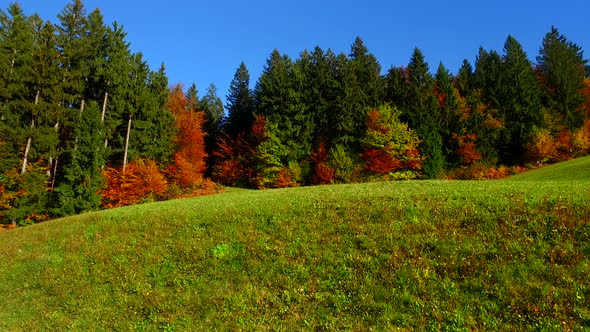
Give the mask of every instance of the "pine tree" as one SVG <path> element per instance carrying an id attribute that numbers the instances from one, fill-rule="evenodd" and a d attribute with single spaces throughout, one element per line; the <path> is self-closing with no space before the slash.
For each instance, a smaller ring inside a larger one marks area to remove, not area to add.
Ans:
<path id="1" fill-rule="evenodd" d="M 384 101 L 400 109 L 405 109 L 408 105 L 409 82 L 408 69 L 401 67 L 394 67 L 392 66 L 389 70 L 385 78 L 385 94 Z"/>
<path id="2" fill-rule="evenodd" d="M 360 103 L 366 108 L 374 108 L 378 106 L 382 103 L 384 91 L 384 81 L 381 75 L 381 67 L 375 56 L 368 51 L 360 37 L 357 37 L 351 48 L 350 59 L 351 57 L 351 66 L 352 66 L 360 88 Z"/>
<path id="3" fill-rule="evenodd" d="M 358 80 L 355 73 L 355 69 L 350 60 L 345 54 L 339 54 L 335 60 L 334 71 L 333 75 L 338 83 L 338 87 L 335 98 L 332 102 L 330 109 L 330 120 L 331 126 L 330 131 L 332 135 L 330 140 L 333 145 L 339 144 L 347 147 L 358 148 L 358 140 L 362 137 L 365 127 L 365 121 L 368 108 L 363 103 L 362 91 Z"/>
<path id="4" fill-rule="evenodd" d="M 537 57 L 538 67 L 543 77 L 545 93 L 545 105 L 559 112 L 564 119 L 565 124 L 571 129 L 579 128 L 582 124 L 584 119 L 584 114 L 578 110 L 584 100 L 581 93 L 584 88 L 585 68 L 586 62 L 583 58 L 583 51 L 578 45 L 570 41 L 553 26 L 551 31 L 545 35 L 539 56 Z"/>
<path id="5" fill-rule="evenodd" d="M 222 100 L 217 96 L 217 88 L 212 82 L 208 87 L 205 96 L 202 97 L 199 103 L 203 110 L 205 118 L 204 129 L 206 133 L 205 142 L 206 153 L 209 157 L 208 162 L 209 166 L 212 166 L 213 160 L 213 152 L 220 135 L 221 135 L 221 127 L 224 114 L 224 108 Z M 189 97 L 189 107 L 191 103 Z"/>
<path id="6" fill-rule="evenodd" d="M 101 197 L 97 194 L 104 185 L 104 181 L 101 175 L 101 168 L 104 164 L 104 154 L 103 137 L 101 131 L 101 111 L 99 105 L 96 101 L 91 101 L 83 112 L 79 113 L 80 121 L 74 134 L 78 139 L 75 148 L 66 150 L 63 158 L 69 161 L 60 178 L 59 184 L 55 190 L 57 200 L 54 204 L 53 215 L 70 215 L 99 209 Z"/>
<path id="7" fill-rule="evenodd" d="M 441 119 L 440 132 L 441 137 L 444 148 L 443 150 L 446 162 L 447 163 L 453 160 L 455 153 L 455 148 L 453 144 L 453 137 L 462 132 L 462 128 L 460 118 L 460 96 L 458 91 L 454 86 L 452 82 L 452 76 L 442 63 L 440 63 L 435 77 L 435 89 L 438 105 L 437 111 L 440 115 Z"/>
<path id="8" fill-rule="evenodd" d="M 289 57 L 282 55 L 275 49 L 269 58 L 255 89 L 256 110 L 261 115 L 265 116 L 270 128 L 276 125 L 276 130 L 272 131 L 280 142 L 287 147 L 286 160 L 282 162 L 298 162 L 308 157 L 311 153 L 311 146 L 313 135 L 313 117 L 308 113 L 302 97 L 303 78 L 302 73 L 293 63 Z"/>
<path id="9" fill-rule="evenodd" d="M 445 162 L 442 147 L 442 138 L 440 134 L 441 126 L 441 117 L 438 111 L 437 102 L 434 92 L 434 79 L 429 72 L 429 67 L 421 51 L 417 47 L 413 53 L 408 66 L 408 103 L 403 111 L 405 116 L 411 128 L 415 129 L 423 141 L 421 148 L 421 153 L 425 158 L 423 163 L 424 175 L 429 178 L 434 178 L 438 177 L 445 167 Z"/>
<path id="10" fill-rule="evenodd" d="M 201 107 L 198 95 L 198 91 L 197 87 L 195 83 L 192 83 L 188 90 L 187 89 L 186 97 L 188 102 L 187 107 L 187 109 L 198 110 L 202 110 L 203 108 Z"/>
<path id="11" fill-rule="evenodd" d="M 8 13 L 0 12 L 0 21 L 1 25 L 0 36 L 1 43 L 0 56 L 2 60 L 2 66 L 0 73 L 0 90 L 1 122 L 0 127 L 4 140 L 4 147 L 9 152 L 6 159 L 2 161 L 2 171 L 23 165 L 23 160 L 28 158 L 20 151 L 24 151 L 35 126 L 34 120 L 35 106 L 35 93 L 31 89 L 33 73 L 33 47 L 35 39 L 34 26 L 30 18 L 25 15 L 18 4 L 14 3 L 8 8 Z"/>
<path id="12" fill-rule="evenodd" d="M 104 85 L 105 90 L 102 98 L 101 125 L 103 129 L 105 152 L 107 164 L 113 166 L 121 165 L 124 147 L 125 137 L 125 132 L 122 127 L 127 124 L 127 116 L 129 100 L 129 91 L 132 69 L 131 53 L 129 49 L 129 45 L 125 40 L 126 34 L 120 26 L 115 22 L 112 28 L 107 29 L 107 60 L 104 70 Z"/>
<path id="13" fill-rule="evenodd" d="M 505 42 L 502 70 L 502 96 L 500 100 L 500 112 L 505 123 L 506 150 L 502 151 L 504 161 L 509 162 L 515 162 L 520 161 L 524 154 L 525 150 L 525 146 L 531 134 L 542 124 L 541 101 L 541 93 L 538 82 L 532 68 L 532 65 L 522 47 L 512 36 L 509 36 Z"/>
<path id="14" fill-rule="evenodd" d="M 239 132 L 247 133 L 254 122 L 254 105 L 253 96 L 249 86 L 250 77 L 246 65 L 242 62 L 238 68 L 230 85 L 229 93 L 226 98 L 226 107 L 228 114 L 223 126 L 225 132 L 232 137 L 236 137 Z"/>

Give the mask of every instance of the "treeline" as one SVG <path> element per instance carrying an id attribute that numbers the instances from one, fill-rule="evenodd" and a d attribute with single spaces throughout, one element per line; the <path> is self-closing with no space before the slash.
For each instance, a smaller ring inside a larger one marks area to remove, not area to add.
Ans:
<path id="1" fill-rule="evenodd" d="M 295 61 L 276 50 L 272 52 L 252 92 L 249 88 L 249 78 L 246 66 L 242 63 L 235 74 L 227 101 L 228 116 L 221 125 L 221 136 L 217 135 L 219 150 L 211 150 L 215 157 L 210 165 L 214 179 L 225 184 L 262 188 L 309 184 L 363 181 L 375 179 L 450 178 L 482 178 L 506 175 L 512 170 L 505 166 L 552 162 L 588 153 L 590 146 L 590 80 L 581 48 L 553 28 L 545 35 L 536 64 L 531 62 L 516 39 L 508 36 L 502 55 L 496 51 L 480 49 L 474 67 L 466 59 L 456 75 L 452 75 L 441 63 L 433 76 L 420 49 L 415 49 L 406 67 L 392 67 L 384 76 L 378 61 L 367 49 L 359 37 L 355 40 L 348 55 L 325 51 L 318 47 L 311 51 L 304 50 Z"/>
<path id="2" fill-rule="evenodd" d="M 54 217 L 154 200 L 216 192 L 217 188 L 207 177 L 226 185 L 259 188 L 380 180 L 427 178 L 477 178 L 498 176 L 509 169 L 497 166 L 559 161 L 590 152 L 590 79 L 581 48 L 554 29 L 545 35 L 536 63 L 531 62 L 516 39 L 508 36 L 502 55 L 496 51 L 480 49 L 474 67 L 466 60 L 456 76 L 440 64 L 434 76 L 419 49 L 415 49 L 406 67 L 393 67 L 384 75 L 377 59 L 357 37 L 348 55 L 322 49 L 304 50 L 296 60 L 273 50 L 252 91 L 247 66 L 242 63 L 234 75 L 224 106 L 213 84 L 201 99 L 194 84 L 185 92 L 180 84 L 170 87 L 164 66 L 153 72 L 139 53 L 131 52 L 121 25 L 106 26 L 98 9 L 88 14 L 80 0 L 73 0 L 58 16 L 58 24 L 44 21 L 37 15 L 26 16 L 16 3 L 0 14 L 0 223 L 30 223 Z"/>
<path id="3" fill-rule="evenodd" d="M 201 126 L 204 121 L 202 117 L 185 115 L 196 103 L 196 87 L 192 87 L 184 105 L 172 105 L 171 92 L 164 66 L 153 72 L 140 54 L 131 52 L 123 28 L 116 23 L 106 26 L 99 9 L 88 14 L 81 0 L 74 0 L 59 13 L 57 24 L 45 21 L 37 15 L 27 16 L 16 2 L 0 15 L 0 223 L 28 223 L 98 209 L 102 206 L 119 206 L 144 200 L 156 194 L 174 197 L 193 193 L 193 185 L 213 186 L 203 179 L 204 165 L 192 162 L 204 152 L 204 146 L 187 149 L 185 140 L 205 139 Z M 202 101 L 223 114 L 219 97 L 207 95 Z M 180 179 L 174 175 L 188 169 L 198 170 L 198 174 Z M 162 191 L 175 185 L 171 194 Z M 210 87 L 209 93 L 215 95 L 215 87 Z"/>

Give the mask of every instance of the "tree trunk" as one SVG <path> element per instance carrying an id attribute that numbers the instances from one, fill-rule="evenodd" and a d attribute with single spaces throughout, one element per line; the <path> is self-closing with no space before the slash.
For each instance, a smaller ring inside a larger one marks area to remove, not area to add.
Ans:
<path id="1" fill-rule="evenodd" d="M 107 104 L 108 94 L 108 92 L 105 92 L 105 96 L 104 97 L 102 110 L 101 117 L 101 124 L 104 124 L 105 117 Z"/>
<path id="2" fill-rule="evenodd" d="M 28 156 L 32 142 L 32 133 L 31 133 L 28 138 L 24 153 L 23 160 L 23 162 L 21 170 L 21 174 L 25 174 L 26 172 L 28 161 Z M 34 105 L 35 109 L 39 102 L 40 93 L 39 89 L 36 94 Z M 35 129 L 34 128 L 34 115 L 32 115 L 31 126 L 31 130 Z"/>
<path id="3" fill-rule="evenodd" d="M 101 117 L 101 123 L 103 126 L 104 128 L 104 123 L 105 119 L 107 104 L 108 96 L 108 92 L 105 92 L 105 96 L 104 97 L 102 110 Z M 104 146 L 105 150 L 106 149 L 108 145 L 108 136 L 107 138 L 105 133 Z"/>
<path id="4" fill-rule="evenodd" d="M 129 142 L 130 134 L 132 119 L 131 121 L 131 116 L 130 114 L 128 122 L 128 126 L 126 136 L 126 140 L 124 154 L 123 167 L 122 169 L 124 174 L 127 163 L 127 161 Z"/>
<path id="5" fill-rule="evenodd" d="M 58 164 L 58 157 L 56 157 L 54 163 L 53 167 L 53 171 L 51 185 L 51 189 L 53 192 L 54 186 L 55 188 L 55 183 L 56 175 Z"/>

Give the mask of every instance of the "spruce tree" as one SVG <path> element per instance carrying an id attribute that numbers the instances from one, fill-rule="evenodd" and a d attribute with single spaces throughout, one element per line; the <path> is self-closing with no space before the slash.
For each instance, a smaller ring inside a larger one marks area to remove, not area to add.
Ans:
<path id="1" fill-rule="evenodd" d="M 101 123 L 103 131 L 106 160 L 106 164 L 114 167 L 121 164 L 124 149 L 125 133 L 122 126 L 127 123 L 127 113 L 129 101 L 128 97 L 132 70 L 131 53 L 129 49 L 129 45 L 125 40 L 126 34 L 121 27 L 115 22 L 111 28 L 107 29 L 107 60 L 104 70 L 104 81 L 105 87 L 104 96 L 102 96 Z"/>
<path id="2" fill-rule="evenodd" d="M 205 140 L 205 147 L 208 157 L 209 167 L 213 161 L 213 152 L 221 132 L 221 126 L 224 115 L 224 108 L 222 100 L 217 94 L 217 88 L 212 82 L 208 87 L 205 96 L 203 96 L 199 102 L 203 110 L 205 118 L 204 129 L 206 133 Z M 190 103 L 190 97 L 189 99 L 189 105 Z"/>
<path id="3" fill-rule="evenodd" d="M 200 103 L 198 95 L 198 91 L 197 87 L 195 83 L 192 83 L 188 90 L 187 89 L 186 97 L 188 102 L 187 107 L 187 109 L 195 111 L 199 111 L 204 109 L 203 108 Z"/>
<path id="4" fill-rule="evenodd" d="M 56 198 L 52 212 L 55 215 L 70 215 L 99 209 L 101 197 L 97 193 L 104 185 L 100 167 L 104 165 L 104 155 L 103 136 L 101 132 L 101 113 L 99 105 L 96 101 L 91 101 L 79 115 L 79 125 L 75 130 L 75 135 L 78 139 L 75 148 L 64 152 L 64 158 L 69 161 L 60 178 L 59 184 L 55 190 Z"/>
<path id="5" fill-rule="evenodd" d="M 246 65 L 242 62 L 238 68 L 230 85 L 229 93 L 226 97 L 226 108 L 228 112 L 227 117 L 224 122 L 223 127 L 224 131 L 231 137 L 236 137 L 238 133 L 247 133 L 250 129 L 254 121 L 254 105 L 253 96 L 249 86 L 250 77 Z"/>
<path id="6" fill-rule="evenodd" d="M 363 95 L 360 83 L 356 76 L 355 69 L 350 59 L 345 54 L 339 54 L 335 59 L 333 74 L 337 82 L 337 88 L 335 97 L 330 108 L 330 123 L 331 141 L 333 145 L 338 144 L 351 148 L 358 149 L 358 141 L 362 136 L 365 130 L 365 121 L 367 114 L 368 107 L 363 104 Z"/>
<path id="7" fill-rule="evenodd" d="M 539 85 L 533 70 L 532 65 L 522 47 L 513 37 L 509 36 L 505 43 L 502 69 L 503 75 L 500 112 L 505 123 L 505 148 L 501 155 L 507 163 L 520 161 L 525 151 L 525 146 L 532 132 L 542 124 L 541 101 L 541 93 Z"/>
<path id="8" fill-rule="evenodd" d="M 438 105 L 437 111 L 441 116 L 440 133 L 444 148 L 443 150 L 446 162 L 447 163 L 452 160 L 455 154 L 455 150 L 453 144 L 451 144 L 454 135 L 461 134 L 462 129 L 460 121 L 459 112 L 460 105 L 459 100 L 459 93 L 452 83 L 452 76 L 442 63 L 440 63 L 435 77 L 435 88 Z"/>
<path id="9" fill-rule="evenodd" d="M 276 126 L 275 134 L 278 140 L 287 147 L 286 162 L 298 162 L 308 157 L 311 153 L 311 144 L 313 136 L 313 117 L 308 113 L 302 97 L 303 73 L 293 63 L 289 57 L 282 55 L 275 49 L 269 58 L 255 89 L 256 110 L 260 115 L 264 115 L 269 123 Z"/>
<path id="10" fill-rule="evenodd" d="M 35 35 L 34 26 L 30 18 L 25 15 L 18 4 L 14 3 L 9 6 L 8 13 L 0 12 L 0 38 L 1 42 L 0 55 L 2 65 L 0 73 L 0 102 L 1 120 L 0 129 L 2 133 L 4 149 L 8 152 L 3 161 L 0 171 L 21 166 L 25 157 L 23 152 L 34 130 L 35 94 L 31 86 L 34 73 L 33 68 L 33 46 L 35 42 Z"/>
<path id="11" fill-rule="evenodd" d="M 584 118 L 584 114 L 578 110 L 584 100 L 581 92 L 584 88 L 585 68 L 586 62 L 583 58 L 583 51 L 578 45 L 570 41 L 553 26 L 551 31 L 545 35 L 539 56 L 537 57 L 538 67 L 544 79 L 545 100 L 544 103 L 546 107 L 556 110 L 564 119 L 565 124 L 571 129 L 578 128 L 582 125 Z"/>
<path id="12" fill-rule="evenodd" d="M 439 112 L 436 98 L 433 93 L 434 89 L 434 79 L 429 72 L 429 67 L 421 51 L 417 47 L 413 53 L 408 66 L 408 79 L 409 83 L 408 92 L 408 103 L 405 107 L 404 114 L 411 128 L 415 129 L 423 141 L 421 148 L 421 152 L 425 159 L 423 166 L 425 176 L 429 178 L 437 178 L 445 168 L 445 162 L 442 147 L 442 138 L 440 134 L 441 126 L 441 117 Z"/>
<path id="13" fill-rule="evenodd" d="M 360 88 L 360 102 L 364 107 L 375 108 L 382 103 L 384 91 L 384 81 L 381 75 L 381 67 L 375 56 L 368 51 L 360 37 L 357 37 L 351 48 L 350 58 L 353 69 Z"/>

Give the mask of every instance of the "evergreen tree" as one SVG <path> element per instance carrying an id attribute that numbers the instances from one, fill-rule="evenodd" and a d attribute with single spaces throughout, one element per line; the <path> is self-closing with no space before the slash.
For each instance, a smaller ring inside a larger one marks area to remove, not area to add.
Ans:
<path id="1" fill-rule="evenodd" d="M 303 52 L 296 64 L 302 76 L 302 94 L 303 102 L 309 115 L 313 117 L 314 129 L 314 146 L 316 149 L 322 144 L 329 145 L 330 129 L 330 122 L 331 110 L 335 108 L 335 103 L 338 86 L 335 75 L 335 71 L 336 55 L 330 50 L 324 51 L 317 45 L 311 53 Z"/>
<path id="2" fill-rule="evenodd" d="M 462 64 L 455 79 L 455 85 L 462 96 L 467 96 L 471 91 L 473 83 L 473 68 L 467 59 L 464 59 Z"/>
<path id="3" fill-rule="evenodd" d="M 460 112 L 460 98 L 458 90 L 452 85 L 452 76 L 442 63 L 440 63 L 435 78 L 435 91 L 438 103 L 438 107 L 437 111 L 441 116 L 440 133 L 444 148 L 443 150 L 446 162 L 452 161 L 455 154 L 455 148 L 452 143 L 453 137 L 462 132 L 459 114 Z"/>
<path id="4" fill-rule="evenodd" d="M 445 164 L 442 148 L 442 139 L 440 134 L 441 126 L 441 118 L 438 110 L 436 98 L 433 93 L 434 89 L 434 79 L 429 72 L 429 67 L 425 60 L 421 51 L 416 47 L 411 58 L 408 68 L 408 79 L 409 83 L 408 92 L 408 103 L 405 107 L 405 116 L 411 128 L 415 129 L 423 141 L 421 148 L 421 153 L 425 158 L 423 165 L 424 175 L 429 178 L 436 178 L 444 170 Z"/>
<path id="5" fill-rule="evenodd" d="M 525 146 L 532 132 L 542 124 L 541 101 L 541 94 L 538 82 L 532 68 L 532 66 L 520 44 L 510 35 L 506 41 L 504 48 L 505 54 L 503 60 L 502 73 L 502 94 L 500 108 L 501 116 L 505 123 L 505 140 L 506 148 L 502 152 L 502 156 L 506 162 L 511 162 L 520 161 L 525 151 Z"/>
<path id="6" fill-rule="evenodd" d="M 298 162 L 308 157 L 311 153 L 311 144 L 313 136 L 313 117 L 307 113 L 306 107 L 303 103 L 302 93 L 303 75 L 299 68 L 295 67 L 291 59 L 287 56 L 283 56 L 275 49 L 271 55 L 257 84 L 255 91 L 256 109 L 259 114 L 265 116 L 269 124 L 269 128 L 276 124 L 276 129 L 273 133 L 279 141 L 287 147 L 286 162 Z"/>
<path id="7" fill-rule="evenodd" d="M 57 200 L 54 204 L 53 215 L 70 215 L 99 209 L 101 197 L 97 193 L 104 185 L 100 167 L 104 165 L 104 155 L 103 136 L 101 132 L 101 112 L 97 101 L 91 101 L 83 112 L 79 113 L 80 121 L 75 133 L 78 140 L 74 149 L 69 149 L 64 152 L 65 159 L 69 161 L 62 174 L 59 184 L 55 190 Z"/>
<path id="8" fill-rule="evenodd" d="M 206 126 L 208 129 L 207 133 L 213 134 L 217 133 L 218 130 L 224 115 L 223 103 L 221 99 L 217 94 L 217 88 L 212 82 L 207 88 L 205 96 L 202 97 L 199 103 L 201 105 L 204 112 L 206 121 L 207 121 Z M 190 98 L 189 101 L 190 104 Z"/>
<path id="9" fill-rule="evenodd" d="M 551 31 L 545 35 L 539 56 L 537 57 L 538 67 L 542 75 L 545 89 L 545 105 L 559 112 L 570 129 L 578 128 L 582 125 L 584 118 L 584 113 L 579 111 L 579 107 L 585 101 L 581 93 L 584 88 L 585 68 L 586 62 L 583 58 L 583 51 L 578 45 L 570 41 L 553 26 Z"/>
<path id="10" fill-rule="evenodd" d="M 230 85 L 229 93 L 226 98 L 226 107 L 228 114 L 223 126 L 226 133 L 232 137 L 236 137 L 238 133 L 249 131 L 254 121 L 254 105 L 253 96 L 249 86 L 250 77 L 246 65 L 242 62 L 238 68 Z"/>
<path id="11" fill-rule="evenodd" d="M 395 106 L 399 109 L 405 109 L 408 103 L 409 83 L 409 79 L 408 72 L 407 68 L 397 67 L 392 66 L 389 70 L 385 78 L 385 102 L 391 104 Z"/>
<path id="12" fill-rule="evenodd" d="M 198 111 L 203 109 L 203 107 L 201 107 L 198 95 L 198 91 L 197 87 L 195 83 L 192 83 L 188 90 L 187 89 L 186 97 L 188 102 L 187 107 L 187 109 Z"/>
<path id="13" fill-rule="evenodd" d="M 341 54 L 335 58 L 334 65 L 334 76 L 337 82 L 337 87 L 335 97 L 330 108 L 330 113 L 329 120 L 331 124 L 331 140 L 332 145 L 340 144 L 349 148 L 353 148 L 358 149 L 358 141 L 362 136 L 365 130 L 365 121 L 367 114 L 367 107 L 363 105 L 362 92 L 360 85 L 355 73 L 355 69 L 347 55 Z"/>
<path id="14" fill-rule="evenodd" d="M 350 59 L 351 57 L 351 65 L 354 69 L 355 75 L 358 81 L 360 88 L 360 103 L 365 107 L 375 108 L 382 103 L 384 91 L 384 82 L 381 76 L 381 67 L 375 56 L 371 54 L 365 46 L 361 38 L 357 37 L 351 48 Z"/>
<path id="15" fill-rule="evenodd" d="M 2 60 L 0 75 L 0 112 L 0 129 L 3 139 L 3 147 L 7 153 L 6 158 L 2 158 L 0 171 L 18 167 L 22 164 L 23 152 L 34 128 L 35 94 L 32 90 L 33 64 L 33 48 L 35 41 L 35 35 L 34 26 L 30 18 L 25 15 L 18 4 L 14 3 L 9 6 L 8 13 L 0 12 L 0 22 L 1 26 L 0 33 L 0 60 Z"/>
<path id="16" fill-rule="evenodd" d="M 129 100 L 129 91 L 132 69 L 131 53 L 129 49 L 129 45 L 125 40 L 126 34 L 120 26 L 115 22 L 111 28 L 107 29 L 107 60 L 104 70 L 104 83 L 105 92 L 102 100 L 101 123 L 103 129 L 106 163 L 111 166 L 121 165 L 123 155 L 125 139 L 125 132 L 124 127 L 127 123 L 127 116 Z"/>
<path id="17" fill-rule="evenodd" d="M 474 86 L 482 91 L 482 97 L 484 102 L 489 104 L 491 108 L 498 110 L 500 107 L 502 96 L 503 83 L 502 70 L 503 69 L 502 65 L 503 61 L 501 56 L 494 50 L 487 52 L 481 47 L 476 62 L 476 66 L 473 79 L 474 81 Z"/>

